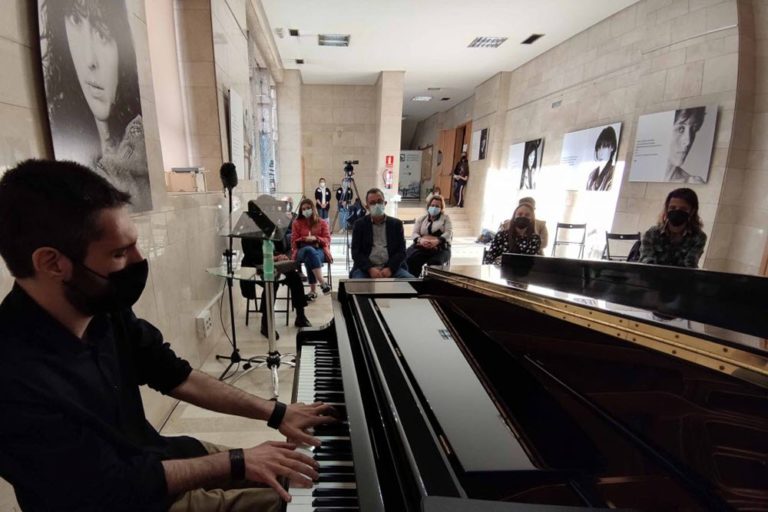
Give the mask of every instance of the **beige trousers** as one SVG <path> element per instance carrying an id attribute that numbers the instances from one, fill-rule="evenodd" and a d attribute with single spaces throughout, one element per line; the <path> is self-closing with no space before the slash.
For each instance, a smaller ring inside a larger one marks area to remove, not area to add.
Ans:
<path id="1" fill-rule="evenodd" d="M 169 512 L 183 512 L 187 511 L 200 512 L 275 512 L 280 510 L 281 499 L 270 487 L 254 487 L 254 482 L 236 482 L 227 487 L 206 489 L 196 489 L 182 494 L 170 507 Z M 201 442 L 209 454 L 217 453 L 229 450 L 229 448 L 202 441 Z"/>

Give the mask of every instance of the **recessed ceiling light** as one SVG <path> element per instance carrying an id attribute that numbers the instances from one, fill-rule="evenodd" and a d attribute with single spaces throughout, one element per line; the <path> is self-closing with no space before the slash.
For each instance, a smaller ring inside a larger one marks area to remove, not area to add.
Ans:
<path id="1" fill-rule="evenodd" d="M 448 101 L 452 98 L 448 97 L 442 97 L 440 101 Z"/>
<path id="2" fill-rule="evenodd" d="M 411 101 L 420 102 L 427 102 L 432 100 L 432 96 L 414 96 Z"/>
<path id="3" fill-rule="evenodd" d="M 343 47 L 348 47 L 350 42 L 350 35 L 332 34 L 319 34 L 318 37 L 318 45 L 322 46 Z"/>
<path id="4" fill-rule="evenodd" d="M 439 87 L 430 87 L 426 90 L 433 91 L 439 91 L 442 89 Z"/>
<path id="5" fill-rule="evenodd" d="M 531 34 L 528 38 L 524 40 L 521 44 L 528 44 L 528 45 L 532 44 L 539 39 L 545 35 L 543 34 Z"/>
<path id="6" fill-rule="evenodd" d="M 293 37 L 298 37 L 299 35 L 299 30 L 297 29 L 289 29 L 289 35 Z"/>
<path id="7" fill-rule="evenodd" d="M 499 37 L 483 36 L 481 37 L 477 37 L 467 46 L 470 48 L 497 48 L 508 39 L 505 37 Z"/>
<path id="8" fill-rule="evenodd" d="M 304 59 L 295 59 L 295 63 L 299 65 L 304 64 Z"/>

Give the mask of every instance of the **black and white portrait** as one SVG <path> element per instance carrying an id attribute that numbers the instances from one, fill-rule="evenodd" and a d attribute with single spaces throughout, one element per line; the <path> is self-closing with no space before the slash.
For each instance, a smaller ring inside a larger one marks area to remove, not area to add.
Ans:
<path id="1" fill-rule="evenodd" d="M 567 133 L 564 137 L 561 155 L 561 165 L 568 173 L 566 180 L 568 188 L 577 190 L 606 191 L 611 190 L 614 181 L 620 181 L 621 176 L 617 176 L 617 162 L 620 136 L 622 124 L 617 122 L 612 124 L 599 126 L 580 131 Z"/>
<path id="2" fill-rule="evenodd" d="M 479 160 L 483 160 L 486 158 L 488 141 L 488 128 L 484 128 L 481 132 L 480 141 L 479 156 Z"/>
<path id="3" fill-rule="evenodd" d="M 509 149 L 508 165 L 517 189 L 522 190 L 532 190 L 536 189 L 538 176 L 540 171 L 543 154 L 543 139 L 536 139 L 522 143 L 511 145 Z"/>
<path id="4" fill-rule="evenodd" d="M 124 0 L 38 0 L 40 26 L 41 58 L 55 159 L 76 161 L 89 167 L 102 175 L 118 188 L 132 194 L 133 210 L 137 212 L 150 210 L 152 206 L 134 43 Z"/>
<path id="5" fill-rule="evenodd" d="M 630 181 L 666 182 L 694 184 L 702 184 L 707 182 L 716 126 L 717 105 L 687 108 L 641 116 L 639 120 L 630 177 Z"/>

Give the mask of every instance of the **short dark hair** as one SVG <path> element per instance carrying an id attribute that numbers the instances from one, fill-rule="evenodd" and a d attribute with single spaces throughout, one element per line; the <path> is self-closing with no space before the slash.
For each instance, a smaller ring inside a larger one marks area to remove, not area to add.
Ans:
<path id="1" fill-rule="evenodd" d="M 88 245 L 102 235 L 96 223 L 100 210 L 119 207 L 130 203 L 130 194 L 120 191 L 102 177 L 81 164 L 67 161 L 51 161 L 30 159 L 7 171 L 0 181 L 0 253 L 12 275 L 17 278 L 33 277 L 35 273 L 31 257 L 34 251 L 41 247 L 53 247 L 77 261 L 82 261 L 86 256 Z"/>
<path id="2" fill-rule="evenodd" d="M 383 199 L 387 199 L 384 193 L 381 189 L 375 187 L 370 189 L 366 192 L 365 198 L 365 202 L 367 205 L 368 201 L 368 196 L 371 194 L 380 194 Z"/>
<path id="3" fill-rule="evenodd" d="M 663 219 L 668 210 L 671 199 L 676 198 L 685 201 L 691 208 L 691 210 L 688 223 L 691 228 L 697 231 L 702 231 L 703 223 L 698 213 L 699 209 L 699 202 L 697 194 L 691 188 L 679 188 L 671 191 L 667 196 L 664 205 L 664 210 L 662 213 L 661 218 Z"/>
<path id="4" fill-rule="evenodd" d="M 693 131 L 696 132 L 702 128 L 706 112 L 706 107 L 695 107 L 693 108 L 679 109 L 675 111 L 674 121 L 673 124 L 689 122 Z"/>

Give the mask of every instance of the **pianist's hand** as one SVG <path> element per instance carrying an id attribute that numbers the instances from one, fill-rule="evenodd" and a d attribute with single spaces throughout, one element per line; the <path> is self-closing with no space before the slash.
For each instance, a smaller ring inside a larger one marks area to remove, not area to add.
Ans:
<path id="1" fill-rule="evenodd" d="M 320 402 L 316 402 L 312 404 L 295 403 L 288 406 L 284 417 L 280 425 L 278 430 L 291 442 L 315 446 L 320 446 L 320 441 L 307 433 L 306 429 L 320 425 L 330 423 L 337 421 L 335 417 L 336 413 L 335 409 L 331 406 Z"/>
<path id="2" fill-rule="evenodd" d="M 243 451 L 246 465 L 246 479 L 266 484 L 273 488 L 285 502 L 291 502 L 291 497 L 278 481 L 278 477 L 286 477 L 291 480 L 292 484 L 301 487 L 307 487 L 311 485 L 311 481 L 316 480 L 319 476 L 316 470 L 319 465 L 310 457 L 295 450 L 296 445 L 284 442 L 269 441 Z"/>

